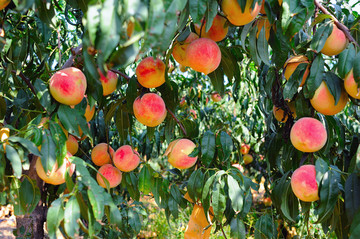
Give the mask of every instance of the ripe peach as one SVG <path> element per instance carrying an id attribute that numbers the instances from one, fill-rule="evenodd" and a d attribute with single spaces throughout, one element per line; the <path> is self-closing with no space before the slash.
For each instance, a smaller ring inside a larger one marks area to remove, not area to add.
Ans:
<path id="1" fill-rule="evenodd" d="M 200 38 L 195 40 L 189 44 L 186 50 L 186 57 L 188 66 L 196 71 L 201 72 L 207 75 L 217 69 L 221 61 L 221 53 L 220 49 L 217 44 L 213 40 L 206 38 Z"/>
<path id="2" fill-rule="evenodd" d="M 337 104 L 335 106 L 335 100 L 333 95 L 332 95 L 325 82 L 323 81 L 315 92 L 314 96 L 313 97 L 310 101 L 311 105 L 313 106 L 316 111 L 325 115 L 334 115 L 342 111 L 345 107 L 348 101 L 348 96 L 345 90 L 343 89 L 342 89 L 340 98 Z"/>
<path id="3" fill-rule="evenodd" d="M 106 96 L 112 93 L 116 90 L 118 79 L 118 78 L 117 74 L 112 71 L 107 71 L 107 75 L 105 77 L 102 73 L 100 69 L 98 69 L 98 72 L 100 76 L 100 79 L 99 79 L 102 85 L 103 89 L 103 96 Z"/>
<path id="4" fill-rule="evenodd" d="M 211 98 L 214 102 L 218 102 L 222 100 L 222 98 L 220 94 L 216 92 L 215 92 L 211 94 Z"/>
<path id="5" fill-rule="evenodd" d="M 70 67 L 58 71 L 50 78 L 50 82 L 49 86 L 51 95 L 60 103 L 67 105 L 75 105 L 79 104 L 82 100 L 84 96 L 87 86 L 86 78 L 82 71 L 74 67 Z"/>
<path id="6" fill-rule="evenodd" d="M 254 20 L 260 11 L 261 7 L 257 2 L 252 10 L 251 7 L 253 0 L 247 0 L 246 2 L 245 11 L 243 12 L 237 0 L 223 0 L 221 4 L 223 12 L 224 12 L 230 22 L 234 25 L 238 26 L 242 26 L 247 24 Z"/>
<path id="7" fill-rule="evenodd" d="M 75 155 L 77 153 L 79 145 L 78 146 L 78 142 L 77 140 L 73 135 L 69 135 L 67 140 L 66 143 L 67 151 L 71 153 L 69 154 Z"/>
<path id="8" fill-rule="evenodd" d="M 244 155 L 249 153 L 250 149 L 250 146 L 247 144 L 243 143 L 241 144 L 240 153 Z"/>
<path id="9" fill-rule="evenodd" d="M 300 151 L 305 152 L 315 152 L 321 149 L 325 144 L 327 140 L 327 133 L 325 128 L 323 124 L 318 120 L 314 118 L 308 117 L 303 117 L 296 122 L 292 127 L 290 133 L 290 140 L 294 147 Z"/>
<path id="10" fill-rule="evenodd" d="M 294 72 L 298 66 L 299 64 L 304 63 L 309 63 L 308 59 L 306 56 L 302 55 L 299 55 L 291 57 L 285 62 L 284 68 L 285 70 L 284 72 L 284 76 L 286 80 L 289 80 L 291 76 Z M 308 65 L 303 76 L 302 82 L 300 83 L 300 87 L 304 85 L 307 77 L 309 75 L 309 71 L 310 65 L 308 64 Z"/>
<path id="11" fill-rule="evenodd" d="M 195 24 L 195 30 L 197 34 L 204 38 L 208 38 L 212 40 L 217 42 L 223 40 L 226 36 L 228 32 L 228 27 L 226 24 L 227 19 L 219 15 L 216 15 L 210 28 L 208 32 L 206 32 L 206 22 L 205 20 L 201 21 L 204 23 L 199 24 Z M 201 31 L 200 33 L 200 29 L 201 27 Z"/>
<path id="12" fill-rule="evenodd" d="M 244 163 L 245 165 L 250 164 L 253 160 L 253 156 L 249 154 L 246 154 L 244 155 L 243 156 Z"/>
<path id="13" fill-rule="evenodd" d="M 106 184 L 104 180 L 101 176 L 102 175 L 108 180 L 109 184 L 109 188 L 113 188 L 117 186 L 121 183 L 122 178 L 122 174 L 120 170 L 110 164 L 105 164 L 99 168 L 96 178 L 98 183 L 101 187 L 106 188 Z"/>
<path id="14" fill-rule="evenodd" d="M 319 200 L 318 191 L 318 186 L 316 180 L 316 170 L 314 165 L 304 165 L 295 170 L 291 178 L 291 187 L 295 195 L 301 200 L 305 202 L 311 202 Z"/>
<path id="15" fill-rule="evenodd" d="M 162 98 L 158 95 L 154 93 L 145 93 L 140 99 L 140 96 L 136 98 L 136 99 L 133 104 L 133 108 L 134 114 L 137 120 L 141 123 L 145 125 L 150 127 L 154 127 L 162 123 L 166 117 L 167 112 L 166 109 L 165 103 Z"/>
<path id="16" fill-rule="evenodd" d="M 272 201 L 270 197 L 267 197 L 266 199 L 265 197 L 263 201 L 265 206 L 267 207 L 272 205 Z"/>
<path id="17" fill-rule="evenodd" d="M 112 147 L 105 143 L 99 143 L 92 149 L 91 158 L 94 164 L 98 166 L 103 166 L 103 165 L 111 163 L 111 160 L 114 156 L 114 151 Z"/>
<path id="18" fill-rule="evenodd" d="M 265 35 L 267 42 L 269 39 L 270 35 L 271 25 L 268 19 L 269 18 L 260 18 L 257 23 L 257 27 L 258 29 L 256 37 L 258 38 L 263 27 L 265 30 Z"/>
<path id="19" fill-rule="evenodd" d="M 140 156 L 137 151 L 133 150 L 131 146 L 127 145 L 123 145 L 118 149 L 115 152 L 113 159 L 114 165 L 120 170 L 124 172 L 128 172 L 132 171 L 136 168 L 137 168 L 140 162 Z"/>
<path id="20" fill-rule="evenodd" d="M 330 56 L 332 56 L 340 54 L 346 47 L 348 43 L 348 41 L 343 31 L 339 29 L 338 28 L 334 23 L 332 32 L 327 39 L 321 51 L 324 54 Z"/>
<path id="21" fill-rule="evenodd" d="M 191 167 L 195 164 L 197 160 L 197 156 L 195 157 L 190 157 L 189 154 L 191 154 L 195 148 L 196 146 L 191 140 L 185 139 L 178 139 L 171 142 L 166 150 L 164 155 L 168 157 L 168 160 L 171 165 L 176 168 L 181 169 L 186 169 Z"/>
<path id="22" fill-rule="evenodd" d="M 193 41 L 199 38 L 198 35 L 192 32 L 191 32 L 184 42 L 178 42 L 177 39 L 174 43 L 173 52 L 172 50 L 172 55 L 176 61 L 180 64 L 180 70 L 183 72 L 187 71 L 186 70 L 187 63 L 186 58 L 186 50 L 189 44 Z"/>
<path id="23" fill-rule="evenodd" d="M 273 114 L 277 121 L 285 123 L 287 121 L 288 117 L 287 113 L 285 116 L 284 113 L 285 113 L 284 110 L 275 106 L 273 106 Z M 288 105 L 292 114 L 292 115 L 295 120 L 296 116 L 295 102 L 289 102 Z"/>
<path id="24" fill-rule="evenodd" d="M 65 182 L 65 174 L 67 169 L 69 168 L 69 174 L 70 176 L 74 173 L 75 169 L 75 164 L 72 164 L 69 160 L 69 159 L 72 155 L 68 152 L 64 159 L 63 160 L 63 164 L 59 167 L 58 168 L 58 163 L 56 161 L 52 169 L 52 170 L 45 173 L 41 160 L 41 158 L 38 158 L 36 162 L 36 171 L 39 177 L 45 182 L 49 184 L 56 185 L 57 185 L 61 184 Z"/>
<path id="25" fill-rule="evenodd" d="M 344 80 L 344 87 L 347 93 L 352 97 L 356 99 L 360 99 L 360 87 L 357 86 L 359 85 L 355 82 L 353 74 L 353 70 L 351 70 L 346 76 Z"/>
<path id="26" fill-rule="evenodd" d="M 161 85 L 165 82 L 165 66 L 164 62 L 157 58 L 156 60 L 151 56 L 144 58 L 139 64 L 136 69 L 136 75 L 138 79 L 138 82 L 144 87 L 149 88 L 153 88 L 157 87 Z"/>
<path id="27" fill-rule="evenodd" d="M 0 0 L 0 10 L 3 10 L 11 1 L 12 0 Z"/>

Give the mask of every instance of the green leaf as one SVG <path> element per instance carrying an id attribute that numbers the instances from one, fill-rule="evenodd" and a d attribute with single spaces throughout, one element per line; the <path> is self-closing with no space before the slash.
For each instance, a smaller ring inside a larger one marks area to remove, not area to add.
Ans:
<path id="1" fill-rule="evenodd" d="M 239 187 L 239 183 L 230 175 L 228 175 L 227 180 L 228 187 L 229 193 L 229 197 L 231 200 L 231 204 L 234 211 L 237 212 L 241 211 L 243 206 L 244 200 L 244 191 Z"/>
<path id="2" fill-rule="evenodd" d="M 190 16 L 192 17 L 194 23 L 200 23 L 205 14 L 205 12 L 207 8 L 208 1 L 206 0 L 192 0 L 194 1 L 189 1 Z"/>
<path id="3" fill-rule="evenodd" d="M 80 137 L 79 132 L 79 125 L 84 134 L 86 135 L 90 135 L 90 131 L 89 130 L 88 125 L 84 116 L 81 112 L 75 109 L 72 109 L 68 106 L 64 105 L 60 105 L 59 109 L 57 113 L 60 120 L 64 127 L 69 133 L 73 134 L 78 137 Z"/>
<path id="4" fill-rule="evenodd" d="M 246 238 L 246 229 L 243 221 L 238 217 L 235 217 L 231 220 L 230 225 L 230 230 L 231 228 L 230 234 L 231 238 Z"/>
<path id="5" fill-rule="evenodd" d="M 307 90 L 308 93 L 305 96 L 310 99 L 313 98 L 315 92 L 323 81 L 324 65 L 324 60 L 321 54 L 319 54 L 314 60 L 312 63 L 310 70 L 310 73 L 306 82 L 305 86 Z"/>
<path id="6" fill-rule="evenodd" d="M 308 65 L 307 63 L 302 63 L 298 65 L 298 66 L 285 85 L 283 92 L 284 98 L 286 100 L 291 100 L 297 92 L 299 86 L 303 78 L 303 76 L 305 72 Z"/>
<path id="7" fill-rule="evenodd" d="M 222 46 L 220 46 L 221 54 L 221 65 L 225 74 L 231 82 L 232 78 L 233 79 L 235 72 L 235 68 L 238 67 L 237 62 L 235 58 L 228 49 Z"/>
<path id="8" fill-rule="evenodd" d="M 207 5 L 206 14 L 206 18 L 205 31 L 208 32 L 212 25 L 214 17 L 218 14 L 217 13 L 218 5 L 217 0 L 208 0 L 207 2 L 206 0 Z"/>
<path id="9" fill-rule="evenodd" d="M 320 185 L 321 181 L 321 180 L 326 172 L 328 171 L 328 167 L 329 167 L 326 161 L 321 158 L 318 158 L 315 163 L 316 175 L 316 180 L 318 185 Z"/>
<path id="10" fill-rule="evenodd" d="M 195 170 L 191 175 L 189 179 L 187 187 L 188 191 L 190 197 L 194 202 L 201 198 L 202 194 L 202 190 L 203 186 L 204 175 L 201 170 Z"/>
<path id="11" fill-rule="evenodd" d="M 48 233 L 50 238 L 56 238 L 56 232 L 59 228 L 61 222 L 64 218 L 64 208 L 62 198 L 60 197 L 52 202 L 51 205 L 48 210 L 47 215 L 47 220 L 46 218 L 47 223 L 47 227 Z"/>
<path id="12" fill-rule="evenodd" d="M 10 162 L 12 166 L 14 174 L 15 177 L 20 178 L 22 175 L 22 163 L 20 157 L 18 153 L 13 147 L 8 144 L 6 144 L 6 156 Z"/>
<path id="13" fill-rule="evenodd" d="M 127 108 L 130 113 L 134 112 L 133 111 L 133 104 L 135 100 L 137 97 L 137 79 L 134 77 L 133 77 L 129 80 L 128 85 L 126 92 L 126 98 Z"/>
<path id="14" fill-rule="evenodd" d="M 360 211 L 358 211 L 355 216 L 353 221 L 351 225 L 350 231 L 350 235 L 349 239 L 357 239 L 360 234 Z"/>
<path id="15" fill-rule="evenodd" d="M 35 0 L 36 10 L 37 10 L 36 13 L 43 23 L 44 22 L 49 25 L 52 25 L 52 19 L 54 16 L 55 15 L 54 6 L 53 4 L 47 4 L 47 1 L 37 0 Z"/>
<path id="16" fill-rule="evenodd" d="M 296 222 L 295 220 L 299 213 L 298 203 L 298 199 L 297 198 L 294 194 L 291 187 L 290 181 L 287 181 L 284 186 L 285 188 L 285 190 L 283 194 L 282 193 L 281 204 L 281 210 L 285 218 L 289 220 L 289 221 Z"/>
<path id="17" fill-rule="evenodd" d="M 343 51 L 339 54 L 338 71 L 339 75 L 343 80 L 350 70 L 354 67 L 353 66 L 356 54 L 356 52 L 355 48 L 353 44 L 348 44 L 348 47 Z"/>
<path id="18" fill-rule="evenodd" d="M 213 206 L 214 214 L 215 218 L 219 221 L 221 221 L 224 215 L 225 210 L 226 206 L 226 196 L 224 190 L 225 183 L 219 179 L 219 181 L 216 181 L 214 184 L 212 194 L 212 198 L 211 196 L 212 201 L 211 205 Z"/>
<path id="19" fill-rule="evenodd" d="M 39 201 L 41 196 L 39 188 L 37 186 L 35 181 L 30 181 L 28 177 L 24 177 L 24 179 L 21 184 L 19 192 L 19 200 L 22 207 L 23 212 L 28 213 L 26 214 L 31 214 L 32 212 L 36 207 Z"/>
<path id="20" fill-rule="evenodd" d="M 135 210 L 134 208 L 130 207 L 128 211 L 128 222 L 132 228 L 133 228 L 137 235 L 140 231 L 141 227 L 141 221 L 138 214 Z"/>
<path id="21" fill-rule="evenodd" d="M 220 141 L 223 153 L 224 153 L 224 161 L 228 160 L 230 157 L 233 150 L 233 142 L 231 137 L 226 132 L 222 131 L 221 130 L 220 137 Z"/>
<path id="22" fill-rule="evenodd" d="M 95 219 L 100 220 L 101 220 L 104 214 L 104 204 L 105 204 L 104 200 L 103 191 L 102 190 L 98 190 L 97 191 L 98 187 L 89 187 L 89 189 L 87 191 L 88 196 L 91 206 Z"/>
<path id="23" fill-rule="evenodd" d="M 44 130 L 43 133 L 42 137 L 41 152 L 42 157 L 41 158 L 41 162 L 45 173 L 51 171 L 56 161 L 56 146 L 48 130 Z M 57 163 L 62 163 L 62 160 Z"/>
<path id="24" fill-rule="evenodd" d="M 7 139 L 11 142 L 15 143 L 19 143 L 23 146 L 31 153 L 37 156 L 41 156 L 41 155 L 38 149 L 34 143 L 27 139 L 15 136 L 11 136 Z"/>
<path id="25" fill-rule="evenodd" d="M 221 65 L 215 70 L 207 75 L 211 78 L 210 79 L 215 91 L 219 93 L 220 95 L 224 95 L 225 90 L 224 79 L 224 72 L 222 67 L 220 67 Z"/>
<path id="26" fill-rule="evenodd" d="M 207 167 L 210 165 L 214 157 L 215 153 L 216 146 L 215 143 L 215 136 L 213 132 L 209 130 L 206 132 L 205 132 L 202 138 L 201 143 L 201 152 L 202 154 L 201 159 L 203 164 Z"/>
<path id="27" fill-rule="evenodd" d="M 355 59 L 354 58 L 353 69 L 353 73 L 355 82 L 359 85 L 360 83 L 360 52 L 358 52 Z"/>
<path id="28" fill-rule="evenodd" d="M 339 191 L 340 193 L 339 185 L 340 181 L 340 177 L 339 173 L 334 170 L 329 170 L 323 176 L 321 181 L 319 194 L 320 196 L 320 203 L 316 213 L 318 217 L 317 223 L 326 220 L 333 212 L 338 199 Z"/>
<path id="29" fill-rule="evenodd" d="M 98 5 L 89 5 L 88 10 L 86 16 L 86 22 L 85 26 L 87 27 L 89 35 L 89 40 L 90 38 L 91 45 L 95 46 L 96 34 L 97 33 L 100 22 L 100 6 Z"/>
<path id="30" fill-rule="evenodd" d="M 149 194 L 151 191 L 151 183 L 152 179 L 150 171 L 147 164 L 143 166 L 139 174 L 139 190 L 145 194 Z"/>
<path id="31" fill-rule="evenodd" d="M 257 221 L 255 225 L 255 235 L 254 233 L 255 239 L 259 239 L 276 238 L 277 233 L 276 228 L 276 226 L 271 217 L 267 214 L 263 215 L 257 220 Z"/>
<path id="32" fill-rule="evenodd" d="M 333 28 L 333 23 L 330 21 L 326 23 L 317 28 L 316 32 L 311 42 L 310 47 L 312 49 L 317 52 L 320 52 L 325 44 L 325 43 L 327 39 L 331 33 Z"/>
<path id="33" fill-rule="evenodd" d="M 346 214 L 349 221 L 353 221 L 353 219 L 356 213 L 359 209 L 360 207 L 360 179 L 358 175 L 354 173 L 352 173 L 347 179 L 345 185 L 345 204 Z"/>
<path id="34" fill-rule="evenodd" d="M 266 65 L 270 65 L 269 56 L 268 46 L 268 42 L 266 38 L 265 26 L 263 27 L 262 27 L 259 35 L 257 41 L 257 51 L 260 58 Z M 256 29 L 258 28 L 256 27 L 255 27 Z"/>
<path id="35" fill-rule="evenodd" d="M 75 196 L 71 196 L 66 205 L 64 213 L 64 228 L 66 232 L 70 237 L 74 237 L 79 235 L 79 227 L 78 220 L 80 220 L 80 209 L 79 205 Z"/>

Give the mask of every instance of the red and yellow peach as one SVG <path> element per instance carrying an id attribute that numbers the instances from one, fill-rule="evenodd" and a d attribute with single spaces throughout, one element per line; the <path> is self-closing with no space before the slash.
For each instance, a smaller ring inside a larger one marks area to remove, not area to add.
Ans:
<path id="1" fill-rule="evenodd" d="M 195 164 L 197 160 L 197 156 L 195 157 L 190 157 L 189 154 L 191 154 L 195 148 L 196 146 L 191 140 L 185 139 L 178 139 L 171 142 L 165 152 L 165 156 L 169 157 L 168 158 L 169 163 L 174 167 L 180 169 L 187 169 L 191 167 Z"/>
<path id="2" fill-rule="evenodd" d="M 316 170 L 314 165 L 304 165 L 295 170 L 291 178 L 291 187 L 296 197 L 305 202 L 313 202 L 319 200 L 318 189 L 318 185 L 316 181 Z"/>
<path id="3" fill-rule="evenodd" d="M 141 123 L 145 125 L 150 127 L 154 127 L 162 123 L 166 117 L 167 112 L 166 109 L 165 103 L 162 98 L 158 95 L 154 93 L 146 93 L 141 97 L 137 97 L 133 104 L 133 108 L 134 114 L 137 120 Z"/>
<path id="4" fill-rule="evenodd" d="M 347 47 L 348 41 L 343 31 L 338 28 L 334 23 L 332 32 L 327 39 L 321 51 L 324 54 L 328 56 L 332 56 L 340 54 L 343 50 Z"/>
<path id="5" fill-rule="evenodd" d="M 251 6 L 253 2 L 252 0 L 247 0 L 246 3 L 245 9 L 243 12 L 237 0 L 223 0 L 221 4 L 222 9 L 225 14 L 226 15 L 228 20 L 234 25 L 238 26 L 242 26 L 247 24 L 254 20 L 255 18 L 259 13 L 261 9 L 261 7 L 257 2 L 252 10 Z"/>
<path id="6" fill-rule="evenodd" d="M 186 57 L 186 50 L 189 44 L 193 41 L 199 38 L 198 35 L 192 32 L 191 32 L 185 41 L 181 42 L 175 41 L 172 53 L 172 55 L 176 61 L 180 64 L 180 70 L 185 73 L 187 64 Z"/>
<path id="7" fill-rule="evenodd" d="M 164 62 L 159 59 L 155 59 L 151 56 L 144 58 L 139 64 L 136 69 L 136 75 L 139 83 L 144 87 L 149 88 L 153 88 L 161 86 L 165 81 L 165 66 Z"/>
<path id="8" fill-rule="evenodd" d="M 114 154 L 113 161 L 114 165 L 120 170 L 124 172 L 128 172 L 132 171 L 137 168 L 140 162 L 140 157 L 137 151 L 133 150 L 131 146 L 127 145 L 122 145 L 119 149 L 118 148 Z"/>
<path id="9" fill-rule="evenodd" d="M 197 34 L 203 38 L 208 38 L 216 42 L 223 40 L 226 36 L 228 32 L 228 27 L 226 24 L 227 19 L 219 15 L 216 15 L 210 28 L 207 33 L 206 30 L 206 22 L 204 19 L 201 24 L 195 24 L 195 30 Z"/>
<path id="10" fill-rule="evenodd" d="M 307 77 L 308 78 L 310 65 L 307 57 L 303 55 L 298 55 L 296 56 L 290 57 L 285 63 L 284 67 L 285 71 L 284 72 L 284 76 L 286 80 L 289 80 L 291 76 L 299 65 L 303 63 L 307 63 L 308 65 L 305 71 L 303 76 L 302 81 L 300 84 L 300 87 L 304 85 Z"/>
<path id="11" fill-rule="evenodd" d="M 118 79 L 117 74 L 112 71 L 108 71 L 106 76 L 103 75 L 100 69 L 98 69 L 98 74 L 99 72 L 100 79 L 99 79 L 102 85 L 103 91 L 103 96 L 106 96 L 112 93 L 116 90 Z"/>
<path id="12" fill-rule="evenodd" d="M 111 162 L 111 160 L 114 156 L 114 151 L 112 147 L 105 143 L 99 143 L 93 148 L 91 154 L 91 158 L 93 163 L 98 166 L 102 166 L 106 164 L 110 164 Z"/>
<path id="13" fill-rule="evenodd" d="M 354 78 L 353 71 L 352 69 L 346 76 L 344 80 L 344 87 L 347 93 L 352 97 L 356 99 L 360 99 L 360 87 L 357 86 L 359 85 L 355 82 Z"/>
<path id="14" fill-rule="evenodd" d="M 106 188 L 106 184 L 103 178 L 104 177 L 109 183 L 109 188 L 113 188 L 117 186 L 121 183 L 122 178 L 122 174 L 121 171 L 112 165 L 110 164 L 105 164 L 99 168 L 96 178 L 98 183 L 101 187 Z"/>

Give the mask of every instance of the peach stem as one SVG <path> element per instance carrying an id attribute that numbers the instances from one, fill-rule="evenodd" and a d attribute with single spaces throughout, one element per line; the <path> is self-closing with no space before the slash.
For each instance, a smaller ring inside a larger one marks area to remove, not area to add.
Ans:
<path id="1" fill-rule="evenodd" d="M 354 38 L 350 35 L 349 30 L 346 26 L 339 22 L 326 8 L 320 4 L 318 0 L 314 0 L 315 5 L 325 14 L 330 15 L 334 22 L 337 27 L 344 32 L 344 33 L 349 40 L 349 41 L 354 43 L 356 46 L 360 47 L 359 45 Z"/>

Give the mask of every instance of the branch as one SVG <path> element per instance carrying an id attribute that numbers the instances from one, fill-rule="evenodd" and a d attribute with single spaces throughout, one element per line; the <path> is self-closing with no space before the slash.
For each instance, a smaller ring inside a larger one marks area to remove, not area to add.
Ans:
<path id="1" fill-rule="evenodd" d="M 181 129 L 185 136 L 186 134 L 187 136 L 187 133 L 184 127 L 181 123 L 176 117 L 172 111 L 166 106 L 166 108 L 169 113 L 172 117 L 177 123 Z"/>
<path id="2" fill-rule="evenodd" d="M 128 81 L 132 78 L 130 77 L 124 73 L 118 70 L 112 69 L 109 70 L 121 76 L 127 80 Z"/>
<path id="3" fill-rule="evenodd" d="M 83 45 L 81 43 L 78 47 L 74 48 L 71 50 L 72 54 L 72 56 L 66 61 L 62 67 L 62 69 L 69 67 L 71 67 L 74 63 L 74 61 L 77 55 L 80 55 L 82 52 Z"/>
<path id="4" fill-rule="evenodd" d="M 358 43 L 356 41 L 351 35 L 349 29 L 335 18 L 325 7 L 320 4 L 318 0 L 314 0 L 315 5 L 325 14 L 329 15 L 333 19 L 334 23 L 339 29 L 343 31 L 346 36 L 349 40 L 349 41 L 354 43 L 357 47 L 360 47 Z"/>

